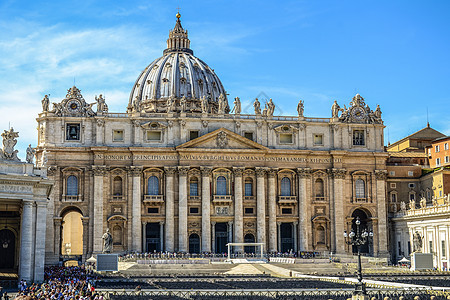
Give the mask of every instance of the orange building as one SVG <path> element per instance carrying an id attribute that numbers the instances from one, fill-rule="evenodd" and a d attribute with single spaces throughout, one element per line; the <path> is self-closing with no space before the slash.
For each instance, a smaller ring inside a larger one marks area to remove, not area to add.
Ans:
<path id="1" fill-rule="evenodd" d="M 434 168 L 450 166 L 450 135 L 445 137 L 439 138 L 431 142 L 431 145 L 426 147 L 427 154 L 429 159 L 430 168 Z"/>

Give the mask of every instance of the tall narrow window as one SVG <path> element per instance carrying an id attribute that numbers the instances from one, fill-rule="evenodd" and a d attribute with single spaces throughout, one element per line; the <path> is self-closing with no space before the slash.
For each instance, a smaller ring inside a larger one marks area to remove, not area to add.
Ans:
<path id="1" fill-rule="evenodd" d="M 291 196 L 291 183 L 289 178 L 287 177 L 283 177 L 281 181 L 281 196 Z"/>
<path id="2" fill-rule="evenodd" d="M 198 179 L 196 177 L 193 177 L 192 179 L 191 177 L 189 189 L 190 196 L 198 196 Z"/>
<path id="3" fill-rule="evenodd" d="M 67 179 L 67 193 L 65 193 L 69 196 L 77 196 L 78 194 L 78 179 L 76 176 L 72 175 L 70 175 Z"/>
<path id="4" fill-rule="evenodd" d="M 156 176 L 152 176 L 148 178 L 148 195 L 159 195 L 159 180 Z"/>
<path id="5" fill-rule="evenodd" d="M 217 184 L 216 189 L 217 195 L 226 195 L 227 193 L 227 185 L 226 178 L 223 176 L 218 176 L 216 182 Z"/>
<path id="6" fill-rule="evenodd" d="M 315 196 L 318 197 L 324 197 L 324 183 L 322 179 L 321 178 L 317 178 L 315 182 Z"/>
<path id="7" fill-rule="evenodd" d="M 113 195 L 116 196 L 122 196 L 122 178 L 120 176 L 116 176 L 113 181 Z"/>
<path id="8" fill-rule="evenodd" d="M 355 182 L 355 192 L 356 198 L 365 198 L 365 184 L 364 180 L 360 179 L 357 179 Z"/>
<path id="9" fill-rule="evenodd" d="M 353 133 L 353 145 L 365 145 L 364 134 L 364 130 L 354 130 Z"/>
<path id="10" fill-rule="evenodd" d="M 325 228 L 323 226 L 319 226 L 318 225 L 316 234 L 317 244 L 325 244 Z"/>
<path id="11" fill-rule="evenodd" d="M 250 178 L 246 178 L 245 181 L 245 196 L 253 196 L 253 180 Z"/>

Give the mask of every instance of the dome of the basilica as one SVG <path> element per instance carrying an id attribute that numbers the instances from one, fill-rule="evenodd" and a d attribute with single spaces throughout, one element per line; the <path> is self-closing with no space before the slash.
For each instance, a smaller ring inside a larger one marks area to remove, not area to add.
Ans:
<path id="1" fill-rule="evenodd" d="M 220 80 L 213 70 L 204 62 L 193 55 L 188 37 L 187 31 L 182 28 L 179 14 L 177 14 L 177 20 L 174 29 L 170 31 L 167 43 L 167 49 L 164 50 L 163 56 L 155 60 L 143 70 L 135 83 L 131 93 L 127 110 L 131 112 L 196 112 L 229 113 L 229 108 L 225 90 Z"/>

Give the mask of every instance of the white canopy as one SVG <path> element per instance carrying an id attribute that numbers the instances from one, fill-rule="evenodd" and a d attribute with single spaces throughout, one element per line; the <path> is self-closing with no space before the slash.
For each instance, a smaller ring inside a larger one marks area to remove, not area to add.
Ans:
<path id="1" fill-rule="evenodd" d="M 399 263 L 409 263 L 410 261 L 405 257 L 403 257 L 400 261 L 399 259 Z"/>

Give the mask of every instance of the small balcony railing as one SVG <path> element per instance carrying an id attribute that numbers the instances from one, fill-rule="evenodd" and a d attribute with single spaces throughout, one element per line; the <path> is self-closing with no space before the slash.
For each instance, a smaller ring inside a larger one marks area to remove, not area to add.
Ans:
<path id="1" fill-rule="evenodd" d="M 63 195 L 63 198 L 62 198 L 64 202 L 81 202 L 82 200 L 82 199 L 81 195 Z"/>
<path id="2" fill-rule="evenodd" d="M 114 195 L 111 197 L 111 201 L 121 201 L 125 200 L 124 196 L 122 195 Z"/>
<path id="3" fill-rule="evenodd" d="M 152 205 L 158 205 L 163 203 L 164 201 L 164 196 L 162 195 L 144 195 L 144 203 L 146 203 Z"/>
<path id="4" fill-rule="evenodd" d="M 288 205 L 292 205 L 297 203 L 297 196 L 278 196 L 278 203 L 281 204 Z"/>
<path id="5" fill-rule="evenodd" d="M 369 203 L 369 199 L 367 198 L 353 198 L 351 201 L 351 203 Z"/>
<path id="6" fill-rule="evenodd" d="M 213 202 L 215 203 L 230 204 L 232 201 L 232 195 L 213 195 Z"/>

